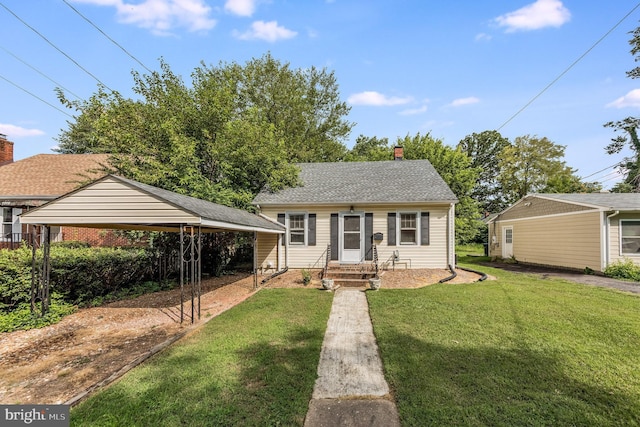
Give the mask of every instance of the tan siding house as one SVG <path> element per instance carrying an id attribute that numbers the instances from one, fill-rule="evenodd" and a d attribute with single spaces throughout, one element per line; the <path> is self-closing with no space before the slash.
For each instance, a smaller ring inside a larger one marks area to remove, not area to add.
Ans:
<path id="1" fill-rule="evenodd" d="M 458 200 L 427 160 L 396 160 L 385 162 L 326 163 L 299 164 L 302 184 L 298 187 L 288 188 L 276 193 L 262 192 L 254 200 L 262 215 L 284 225 L 288 232 L 274 245 L 275 236 L 265 236 L 258 239 L 258 265 L 263 270 L 289 268 L 323 268 L 327 258 L 341 264 L 359 264 L 372 260 L 375 245 L 380 266 L 391 265 L 394 258 L 408 268 L 446 268 L 454 264 L 454 205 Z"/>
<path id="2" fill-rule="evenodd" d="M 489 221 L 489 254 L 494 257 L 513 258 L 520 262 L 583 270 L 587 268 L 601 272 L 612 262 L 627 258 L 640 265 L 640 195 L 635 194 L 590 193 L 592 194 L 533 194 L 525 197 Z"/>

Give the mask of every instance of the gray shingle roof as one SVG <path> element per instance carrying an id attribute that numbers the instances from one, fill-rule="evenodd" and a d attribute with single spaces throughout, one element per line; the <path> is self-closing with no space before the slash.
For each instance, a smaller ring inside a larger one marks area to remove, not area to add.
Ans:
<path id="1" fill-rule="evenodd" d="M 274 193 L 264 191 L 257 195 L 253 202 L 258 205 L 303 204 L 358 203 L 454 202 L 458 199 L 428 160 L 403 160 L 401 161 L 319 163 L 298 164 L 301 170 L 300 175 L 302 186 L 284 189 Z"/>
<path id="2" fill-rule="evenodd" d="M 571 194 L 552 194 L 543 193 L 539 194 L 532 194 L 532 196 L 538 196 L 561 201 L 582 204 L 592 205 L 607 209 L 616 210 L 640 210 L 640 193 L 599 193 Z"/>
<path id="3" fill-rule="evenodd" d="M 280 225 L 255 214 L 242 210 L 225 206 L 162 189 L 118 176 L 110 175 L 112 177 L 144 192 L 190 212 L 201 217 L 206 220 L 216 221 L 248 227 L 254 227 L 272 230 L 277 230 L 282 231 L 284 228 Z"/>

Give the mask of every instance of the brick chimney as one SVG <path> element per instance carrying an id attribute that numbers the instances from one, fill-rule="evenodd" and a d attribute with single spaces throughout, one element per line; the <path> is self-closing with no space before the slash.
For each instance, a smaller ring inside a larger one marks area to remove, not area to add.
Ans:
<path id="1" fill-rule="evenodd" d="M 8 140 L 5 134 L 0 134 L 0 166 L 14 162 L 13 155 L 13 147 L 14 143 Z"/>
<path id="2" fill-rule="evenodd" d="M 394 149 L 394 160 L 402 160 L 403 158 L 403 147 L 401 146 L 395 146 Z"/>

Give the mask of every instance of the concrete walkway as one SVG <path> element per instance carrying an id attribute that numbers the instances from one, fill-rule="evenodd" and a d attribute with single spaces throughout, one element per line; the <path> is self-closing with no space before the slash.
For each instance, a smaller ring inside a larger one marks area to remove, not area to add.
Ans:
<path id="1" fill-rule="evenodd" d="M 335 294 L 321 352 L 317 378 L 304 427 L 335 426 L 359 427 L 364 426 L 379 426 L 392 427 L 400 425 L 395 404 L 389 395 L 389 388 L 385 379 L 369 314 L 367 300 L 364 292 L 358 289 L 340 288 Z"/>

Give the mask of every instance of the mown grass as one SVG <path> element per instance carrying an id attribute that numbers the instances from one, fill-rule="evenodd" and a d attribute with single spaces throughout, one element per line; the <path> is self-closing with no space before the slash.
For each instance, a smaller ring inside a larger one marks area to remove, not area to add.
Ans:
<path id="1" fill-rule="evenodd" d="M 245 302 L 211 320 L 204 327 L 143 365 L 133 370 L 119 381 L 74 408 L 71 413 L 71 424 L 79 426 L 169 426 L 302 425 L 316 378 L 319 355 L 332 301 L 332 294 L 310 289 L 276 289 L 261 291 Z"/>
<path id="2" fill-rule="evenodd" d="M 411 425 L 572 426 L 576 425 L 621 426 L 640 426 L 640 297 L 606 289 L 512 273 L 468 263 L 462 265 L 494 275 L 498 280 L 465 285 L 439 284 L 416 290 L 382 290 L 368 294 L 371 315 L 386 374 L 396 400 L 403 425 Z M 461 257 L 461 261 L 469 262 L 473 258 Z"/>

